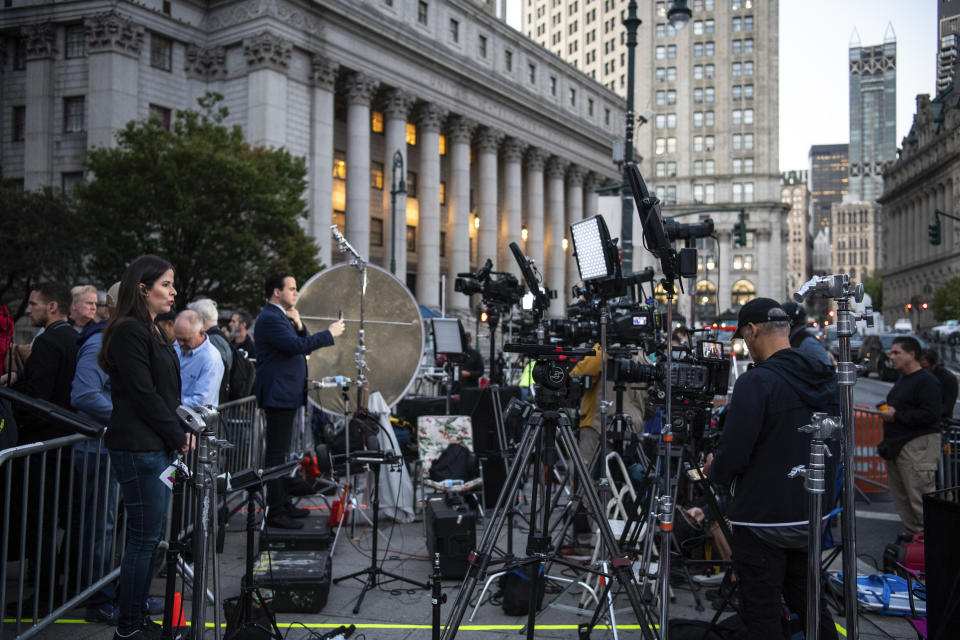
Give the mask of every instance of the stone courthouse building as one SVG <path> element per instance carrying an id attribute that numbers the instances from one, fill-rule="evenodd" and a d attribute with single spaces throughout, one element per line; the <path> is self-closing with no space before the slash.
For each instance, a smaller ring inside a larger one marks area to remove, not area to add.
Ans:
<path id="1" fill-rule="evenodd" d="M 307 230 L 319 241 L 321 262 L 333 263 L 329 225 L 338 224 L 355 247 L 375 264 L 390 265 L 391 239 L 396 245 L 397 274 L 412 287 L 422 305 L 439 304 L 441 275 L 467 271 L 491 257 L 498 269 L 517 271 L 507 244 L 517 241 L 541 269 L 548 287 L 566 292 L 577 273 L 565 243 L 568 223 L 597 211 L 596 186 L 618 176 L 610 157 L 613 141 L 624 129 L 623 99 L 496 18 L 493 0 L 177 0 L 42 2 L 31 0 L 6 0 L 0 14 L 0 163 L 5 178 L 30 190 L 50 184 L 68 189 L 83 177 L 86 150 L 115 143 L 113 134 L 131 120 L 157 117 L 167 127 L 178 109 L 196 108 L 196 99 L 211 90 L 224 95 L 230 123 L 241 125 L 250 143 L 279 147 L 306 158 L 309 174 Z M 395 152 L 399 151 L 407 193 L 396 195 L 396 226 L 390 227 Z M 468 297 L 452 293 L 452 278 L 448 278 L 448 307 L 466 308 Z"/>

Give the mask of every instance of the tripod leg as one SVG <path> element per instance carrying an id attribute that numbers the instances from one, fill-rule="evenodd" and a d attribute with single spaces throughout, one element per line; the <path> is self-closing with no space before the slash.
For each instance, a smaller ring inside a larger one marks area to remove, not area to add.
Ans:
<path id="1" fill-rule="evenodd" d="M 476 551 L 469 554 L 470 562 L 466 575 L 451 609 L 443 634 L 443 640 L 453 640 L 460 625 L 479 577 L 485 574 L 489 561 L 489 555 L 501 531 L 508 512 L 506 508 L 507 502 L 514 499 L 519 488 L 521 475 L 526 466 L 542 428 L 542 415 L 535 413 L 530 418 L 527 429 L 518 448 L 517 454 L 513 461 L 489 522 L 482 535 Z"/>
<path id="2" fill-rule="evenodd" d="M 634 577 L 629 558 L 621 553 L 611 530 L 597 492 L 589 481 L 585 465 L 581 456 L 572 456 L 571 460 L 579 477 L 583 478 L 583 493 L 588 511 L 593 515 L 597 523 L 601 541 L 611 560 L 612 573 L 624 588 L 641 628 L 642 637 L 646 639 L 659 638 L 659 634 L 653 624 L 653 618 L 641 599 L 638 585 Z M 569 422 L 564 415 L 560 415 L 558 429 L 558 437 L 571 451 L 577 442 Z"/>

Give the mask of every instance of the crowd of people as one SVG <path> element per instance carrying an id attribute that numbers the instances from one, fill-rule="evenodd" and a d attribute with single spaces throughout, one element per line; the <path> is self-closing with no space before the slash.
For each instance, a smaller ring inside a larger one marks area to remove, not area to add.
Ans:
<path id="1" fill-rule="evenodd" d="M 305 401 L 307 353 L 332 343 L 344 330 L 343 320 L 332 323 L 327 330 L 308 335 L 296 309 L 297 289 L 292 274 L 272 274 L 264 283 L 267 302 L 258 319 L 255 347 L 251 315 L 241 309 L 232 314 L 226 330 L 219 325 L 220 313 L 214 300 L 200 297 L 175 314 L 175 275 L 172 265 L 160 257 L 145 255 L 133 261 L 106 293 L 89 284 L 72 288 L 52 282 L 34 285 L 25 310 L 37 332 L 29 346 L 4 345 L 28 354 L 21 368 L 8 366 L 14 359 L 0 353 L 0 362 L 8 363 L 0 382 L 25 395 L 63 407 L 106 427 L 102 443 L 92 438 L 73 447 L 77 487 L 106 487 L 106 491 L 76 496 L 85 505 L 75 533 L 77 549 L 94 548 L 94 554 L 79 561 L 85 582 L 98 581 L 112 554 L 114 515 L 109 508 L 119 496 L 125 513 L 125 541 L 118 584 L 108 584 L 86 601 L 87 619 L 116 624 L 116 638 L 157 637 L 160 626 L 149 618 L 162 612 L 164 603 L 148 597 L 158 543 L 163 535 L 171 491 L 160 479 L 175 457 L 194 447 L 193 437 L 183 429 L 176 412 L 178 406 L 217 405 L 231 397 L 230 381 L 238 379 L 234 369 L 255 362 L 256 374 L 250 385 L 267 417 L 266 465 L 281 463 L 289 453 L 294 413 Z M 46 441 L 74 433 L 72 428 L 24 405 L 3 403 L 3 447 Z M 295 529 L 303 510 L 295 510 L 284 492 L 284 481 L 273 481 L 268 489 L 269 524 Z M 31 466 L 29 485 L 46 493 L 64 489 L 64 478 L 52 479 L 52 464 L 42 477 L 39 464 Z M 58 514 L 48 507 L 42 515 L 44 527 L 55 531 Z M 63 499 L 60 512 L 61 522 L 70 502 Z"/>

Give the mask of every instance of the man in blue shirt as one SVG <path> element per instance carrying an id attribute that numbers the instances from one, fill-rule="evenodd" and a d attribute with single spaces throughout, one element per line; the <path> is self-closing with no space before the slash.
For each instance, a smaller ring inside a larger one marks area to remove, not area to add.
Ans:
<path id="1" fill-rule="evenodd" d="M 185 310 L 178 315 L 174 325 L 174 333 L 176 340 L 175 349 L 180 362 L 182 383 L 181 400 L 184 405 L 189 406 L 207 405 L 218 406 L 220 387 L 225 368 L 222 358 L 203 330 L 203 323 L 198 313 L 192 310 Z"/>

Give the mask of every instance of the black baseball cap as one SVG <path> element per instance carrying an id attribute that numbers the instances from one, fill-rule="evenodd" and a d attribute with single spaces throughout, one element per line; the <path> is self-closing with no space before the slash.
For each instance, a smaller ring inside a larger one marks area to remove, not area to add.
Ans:
<path id="1" fill-rule="evenodd" d="M 754 298 L 742 306 L 738 315 L 738 326 L 733 338 L 742 338 L 742 330 L 750 323 L 762 323 L 774 321 L 788 321 L 789 319 L 783 309 L 778 302 L 770 298 Z"/>
<path id="2" fill-rule="evenodd" d="M 785 311 L 789 319 L 791 326 L 795 327 L 806 324 L 807 318 L 806 310 L 803 305 L 794 301 L 787 301 L 781 304 L 781 308 Z"/>

